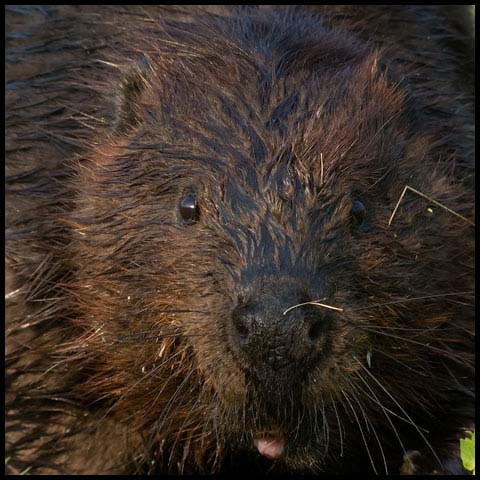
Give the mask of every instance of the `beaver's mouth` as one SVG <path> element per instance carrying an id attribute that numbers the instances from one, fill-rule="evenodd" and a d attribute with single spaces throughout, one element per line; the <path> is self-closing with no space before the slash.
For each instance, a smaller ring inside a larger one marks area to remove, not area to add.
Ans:
<path id="1" fill-rule="evenodd" d="M 277 425 L 270 425 L 269 427 L 257 429 L 253 432 L 253 443 L 259 454 L 273 460 L 282 457 L 285 453 L 288 435 L 286 431 Z"/>
<path id="2" fill-rule="evenodd" d="M 260 454 L 270 459 L 275 459 L 279 458 L 284 454 L 285 448 L 285 437 L 280 433 L 275 433 L 269 432 L 260 434 L 254 438 L 254 444 Z"/>

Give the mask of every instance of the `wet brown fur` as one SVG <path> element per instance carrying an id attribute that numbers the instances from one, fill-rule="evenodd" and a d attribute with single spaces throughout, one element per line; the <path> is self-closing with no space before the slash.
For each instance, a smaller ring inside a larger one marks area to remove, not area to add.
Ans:
<path id="1" fill-rule="evenodd" d="M 473 226 L 409 191 L 389 227 L 388 220 L 406 184 L 473 221 L 474 104 L 470 20 L 464 7 L 321 7 L 308 9 L 275 7 L 7 7 L 7 167 L 6 256 L 7 278 L 7 471 L 38 473 L 131 473 L 245 471 L 328 472 L 399 472 L 405 451 L 419 450 L 427 471 L 455 471 L 457 436 L 473 423 Z M 230 346 L 230 318 L 237 303 L 255 287 L 294 285 L 344 311 L 329 313 L 328 354 L 296 382 L 297 373 L 288 369 L 262 374 L 246 366 Z M 287 436 L 287 455 L 273 463 L 255 453 L 254 436 L 273 429 Z M 183 223 L 177 211 L 181 196 L 193 190 L 199 197 L 200 219 L 194 224 Z M 360 199 L 368 211 L 363 228 L 356 228 L 350 214 L 353 199 Z"/>

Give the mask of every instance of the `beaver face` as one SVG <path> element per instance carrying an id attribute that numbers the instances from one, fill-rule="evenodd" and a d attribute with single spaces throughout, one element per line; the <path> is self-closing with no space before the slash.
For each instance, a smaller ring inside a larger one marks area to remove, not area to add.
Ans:
<path id="1" fill-rule="evenodd" d="M 8 70 L 9 263 L 15 278 L 10 292 L 8 373 L 9 470 L 20 472 L 32 466 L 32 473 L 152 473 L 238 471 L 337 472 L 398 471 L 402 456 L 437 463 L 451 452 L 438 450 L 472 419 L 473 361 L 473 238 L 468 218 L 474 206 L 470 186 L 473 119 L 467 83 L 473 78 L 453 26 L 440 27 L 440 6 L 218 7 L 61 7 L 10 8 Z"/>
<path id="2" fill-rule="evenodd" d="M 119 350 L 109 360 L 118 383 L 96 381 L 97 395 L 115 399 L 113 410 L 137 411 L 164 429 L 172 402 L 178 405 L 176 422 L 198 431 L 230 449 L 254 449 L 300 470 L 318 469 L 335 445 L 342 450 L 353 438 L 345 438 L 344 423 L 360 410 L 369 428 L 379 428 L 371 412 L 395 410 L 411 388 L 422 389 L 420 374 L 414 379 L 400 375 L 388 391 L 380 379 L 385 372 L 398 369 L 398 342 L 391 343 L 390 328 L 404 328 L 413 333 L 425 320 L 442 325 L 450 313 L 428 299 L 428 310 L 407 308 L 403 300 L 449 291 L 444 264 L 453 245 L 442 243 L 453 221 L 442 212 L 429 219 L 424 202 L 411 198 L 390 227 L 387 223 L 404 185 L 413 183 L 437 199 L 446 193 L 442 172 L 433 172 L 424 160 L 429 154 L 429 139 L 415 131 L 416 119 L 405 88 L 380 69 L 381 52 L 367 49 L 354 51 L 355 40 L 347 39 L 323 67 L 317 58 L 300 66 L 286 56 L 216 57 L 208 64 L 193 57 L 172 64 L 162 57 L 150 58 L 150 65 L 135 89 L 134 103 L 126 106 L 133 125 L 91 157 L 89 170 L 79 172 L 78 207 L 73 219 L 79 227 L 77 278 L 79 291 L 88 283 L 89 296 L 83 299 L 84 322 L 91 323 L 108 339 L 118 339 L 127 333 L 142 340 L 142 348 L 133 355 Z M 401 345 L 423 369 L 425 352 L 422 341 L 407 338 Z M 202 424 L 189 423 L 194 411 L 202 418 Z"/>

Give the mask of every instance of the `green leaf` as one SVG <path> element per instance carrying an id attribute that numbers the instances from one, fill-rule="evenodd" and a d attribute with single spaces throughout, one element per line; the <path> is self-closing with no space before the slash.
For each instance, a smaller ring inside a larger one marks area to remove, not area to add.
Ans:
<path id="1" fill-rule="evenodd" d="M 475 432 L 467 431 L 465 433 L 471 437 L 469 438 L 460 439 L 460 455 L 465 469 L 474 473 L 475 475 Z"/>

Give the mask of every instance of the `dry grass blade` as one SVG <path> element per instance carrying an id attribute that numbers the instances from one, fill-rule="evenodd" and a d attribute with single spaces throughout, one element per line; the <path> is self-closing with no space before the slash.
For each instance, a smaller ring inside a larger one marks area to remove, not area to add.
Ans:
<path id="1" fill-rule="evenodd" d="M 400 196 L 398 201 L 390 218 L 388 224 L 390 226 L 392 221 L 401 202 L 407 190 L 409 190 L 421 196 L 429 201 L 434 204 L 442 208 L 465 221 L 473 226 L 476 224 L 465 217 L 450 209 L 432 198 L 413 188 L 408 185 L 406 185 Z"/>
<path id="2" fill-rule="evenodd" d="M 300 306 L 309 305 L 314 305 L 338 311 L 343 311 L 343 309 L 341 308 L 321 303 L 320 302 L 325 299 L 321 299 L 319 300 L 315 300 L 307 302 L 300 303 L 290 307 L 283 312 L 283 316 L 284 315 L 291 310 Z"/>

